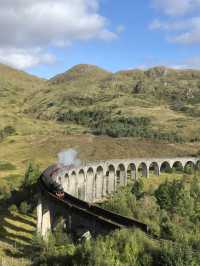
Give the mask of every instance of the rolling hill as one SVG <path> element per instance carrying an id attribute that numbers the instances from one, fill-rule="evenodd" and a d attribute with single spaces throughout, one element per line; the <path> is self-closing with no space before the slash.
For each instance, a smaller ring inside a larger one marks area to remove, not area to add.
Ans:
<path id="1" fill-rule="evenodd" d="M 79 151 L 82 160 L 114 158 L 133 156 L 166 156 L 177 155 L 181 156 L 196 154 L 200 148 L 200 71 L 192 70 L 175 70 L 162 67 L 158 67 L 147 70 L 131 70 L 112 73 L 93 65 L 81 65 L 76 66 L 62 74 L 56 76 L 49 80 L 41 79 L 0 64 L 0 134 L 1 138 L 0 147 L 0 157 L 2 161 L 10 162 L 15 166 L 15 170 L 0 171 L 0 176 L 5 178 L 9 175 L 16 176 L 22 174 L 28 161 L 32 160 L 44 167 L 56 160 L 57 153 L 62 149 L 74 147 Z"/>

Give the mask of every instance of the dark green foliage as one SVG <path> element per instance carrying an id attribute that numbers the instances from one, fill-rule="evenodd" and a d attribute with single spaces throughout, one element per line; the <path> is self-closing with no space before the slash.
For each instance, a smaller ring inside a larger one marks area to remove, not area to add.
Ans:
<path id="1" fill-rule="evenodd" d="M 33 238 L 32 243 L 32 245 L 33 251 L 31 255 L 32 257 L 33 265 L 43 265 L 50 266 L 63 265 L 63 266 L 67 265 L 71 266 L 72 255 L 74 251 L 74 247 L 75 248 L 67 234 L 63 230 L 63 229 L 60 223 L 55 230 L 53 234 L 49 232 L 47 240 L 42 239 L 42 237 L 36 234 Z"/>
<path id="2" fill-rule="evenodd" d="M 169 242 L 163 244 L 159 252 L 155 254 L 154 259 L 156 262 L 156 266 L 190 266 L 188 265 L 195 266 L 199 266 L 200 261 L 200 257 L 198 253 L 194 253 L 191 248 L 188 244 L 184 242 L 175 244 Z"/>
<path id="3" fill-rule="evenodd" d="M 30 163 L 27 169 L 25 174 L 23 183 L 19 182 L 18 179 L 22 180 L 22 178 L 17 175 L 17 176 L 13 175 L 10 176 L 5 178 L 4 182 L 0 184 L 0 204 L 3 208 L 7 209 L 12 205 L 14 204 L 20 208 L 21 212 L 25 214 L 28 212 L 32 212 L 35 208 L 37 200 L 37 181 L 40 174 L 40 172 L 38 166 L 33 165 L 35 164 Z"/>
<path id="4" fill-rule="evenodd" d="M 22 202 L 19 207 L 20 212 L 23 214 L 28 214 L 28 212 L 29 212 L 31 208 L 29 204 L 26 202 Z"/>
<path id="5" fill-rule="evenodd" d="M 31 162 L 29 162 L 27 169 L 25 173 L 24 180 L 24 184 L 22 184 L 26 187 L 31 185 L 35 183 L 38 179 L 40 175 L 40 171 L 38 166 L 35 165 Z"/>
<path id="6" fill-rule="evenodd" d="M 178 136 L 176 132 L 167 133 L 163 132 L 159 132 L 152 129 L 151 119 L 147 117 L 126 117 L 122 116 L 112 117 L 111 111 L 103 111 L 95 110 L 91 111 L 85 110 L 75 112 L 71 110 L 64 113 L 57 113 L 56 116 L 58 121 L 63 122 L 72 122 L 81 125 L 87 126 L 94 135 L 107 135 L 114 138 L 123 137 L 135 137 L 151 139 L 163 140 L 169 142 L 183 142 L 183 139 L 179 136 Z"/>
<path id="7" fill-rule="evenodd" d="M 14 204 L 13 204 L 9 207 L 9 211 L 12 212 L 17 212 L 18 210 L 17 206 Z"/>
<path id="8" fill-rule="evenodd" d="M 189 175 L 193 174 L 194 170 L 193 165 L 188 164 L 188 165 L 185 166 L 184 171 L 186 174 L 191 174 Z"/>
<path id="9" fill-rule="evenodd" d="M 132 217 L 133 215 L 136 203 L 136 199 L 133 195 L 130 188 L 125 189 L 127 190 L 122 189 L 118 190 L 115 195 L 115 197 L 111 198 L 109 201 L 102 204 L 102 207 L 125 216 L 127 216 Z M 120 205 L 119 203 L 120 201 Z"/>
<path id="10" fill-rule="evenodd" d="M 0 199 L 2 199 L 6 200 L 11 196 L 11 192 L 10 187 L 8 184 L 2 184 L 0 187 Z"/>
<path id="11" fill-rule="evenodd" d="M 81 125 L 86 125 L 93 126 L 96 122 L 101 121 L 109 120 L 111 115 L 112 114 L 108 111 L 92 111 L 84 110 L 76 112 L 69 110 L 68 112 L 62 113 L 57 113 L 57 120 L 63 122 L 74 122 Z"/>
<path id="12" fill-rule="evenodd" d="M 164 209 L 168 211 L 175 212 L 180 213 L 178 214 L 184 215 L 189 214 L 189 212 L 192 206 L 193 202 L 192 198 L 190 196 L 190 192 L 187 188 L 182 180 L 180 181 L 175 180 L 172 182 L 166 181 L 164 184 L 160 185 L 158 189 L 155 192 L 155 196 L 159 205 L 160 205 L 161 209 Z"/>
<path id="13" fill-rule="evenodd" d="M 139 199 L 143 196 L 144 192 L 144 185 L 141 179 L 136 181 L 135 181 L 133 185 L 132 192 L 134 194 L 137 200 L 138 199 Z"/>

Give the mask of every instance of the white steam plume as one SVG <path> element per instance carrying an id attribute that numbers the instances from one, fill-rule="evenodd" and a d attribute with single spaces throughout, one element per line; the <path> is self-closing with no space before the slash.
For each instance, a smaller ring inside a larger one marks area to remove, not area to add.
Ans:
<path id="1" fill-rule="evenodd" d="M 81 162 L 78 158 L 78 152 L 74 149 L 67 149 L 69 150 L 64 150 L 59 153 L 58 156 L 58 160 L 59 164 L 66 165 L 64 166 L 73 165 L 77 167 L 80 166 Z"/>

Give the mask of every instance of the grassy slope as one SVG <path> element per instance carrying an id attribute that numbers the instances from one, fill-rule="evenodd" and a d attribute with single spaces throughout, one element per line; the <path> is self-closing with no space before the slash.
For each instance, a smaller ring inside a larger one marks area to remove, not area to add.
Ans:
<path id="1" fill-rule="evenodd" d="M 30 265 L 29 257 L 29 253 L 31 248 L 30 244 L 35 230 L 35 219 L 32 217 L 27 215 L 23 215 L 19 213 L 13 213 L 5 212 L 0 214 L 1 221 L 0 230 L 0 258 L 4 260 L 4 265 L 21 266 Z M 18 251 L 23 248 L 23 249 L 27 254 L 21 253 Z M 23 257 L 26 255 L 26 258 Z"/>
<path id="2" fill-rule="evenodd" d="M 199 148 L 200 144 L 164 144 L 128 138 L 124 139 L 113 139 L 106 137 L 95 137 L 84 133 L 88 128 L 72 124 L 59 124 L 53 119 L 57 111 L 89 109 L 98 109 L 103 110 L 111 108 L 113 116 L 120 110 L 124 116 L 147 116 L 152 118 L 153 127 L 162 131 L 175 131 L 189 138 L 199 134 L 200 128 L 199 117 L 193 117 L 181 112 L 172 111 L 168 94 L 176 93 L 187 102 L 187 97 L 193 97 L 199 90 L 200 72 L 196 71 L 182 72 L 160 68 L 147 71 L 124 71 L 113 74 L 91 65 L 79 65 L 67 72 L 48 81 L 43 80 L 4 66 L 0 64 L 0 129 L 8 125 L 14 126 L 18 134 L 9 137 L 0 143 L 0 160 L 6 160 L 16 165 L 16 170 L 0 172 L 0 177 L 23 173 L 28 160 L 32 160 L 44 167 L 56 160 L 57 152 L 64 148 L 74 147 L 78 149 L 81 159 L 86 160 L 115 158 L 159 156 L 181 156 L 195 154 Z M 142 90 L 139 94 L 133 92 L 138 81 Z"/>
<path id="3" fill-rule="evenodd" d="M 165 69 L 153 70 L 145 72 L 141 71 L 126 71 L 113 74 L 92 66 L 78 66 L 68 72 L 49 81 L 42 80 L 19 71 L 0 65 L 0 130 L 8 125 L 12 126 L 16 129 L 17 134 L 9 137 L 0 143 L 0 161 L 7 161 L 17 166 L 15 170 L 8 170 L 0 171 L 1 183 L 10 182 L 14 186 L 20 183 L 20 178 L 24 172 L 28 159 L 40 164 L 42 168 L 55 161 L 58 152 L 64 148 L 75 147 L 79 152 L 82 160 L 94 160 L 115 158 L 161 156 L 181 156 L 195 154 L 200 148 L 200 144 L 165 144 L 128 138 L 120 139 L 114 139 L 107 137 L 95 137 L 84 133 L 86 128 L 71 124 L 60 124 L 54 121 L 55 112 L 68 109 L 79 110 L 86 108 L 112 109 L 114 116 L 120 109 L 125 116 L 147 116 L 152 118 L 154 127 L 163 130 L 175 130 L 189 138 L 194 135 L 199 135 L 200 130 L 199 117 L 192 117 L 185 113 L 173 111 L 166 92 L 173 91 L 188 104 L 188 100 L 184 98 L 187 93 L 196 95 L 199 90 L 200 73 L 194 71 L 185 73 L 167 70 L 168 77 Z M 34 229 L 34 218 L 17 214 L 13 216 L 7 213 L 1 213 L 0 246 L 0 256 L 6 256 L 9 262 L 5 264 L 24 265 L 18 260 L 10 261 L 9 256 L 15 253 L 15 245 L 29 245 Z M 137 82 L 142 80 L 142 92 L 138 94 L 132 92 Z M 159 184 L 160 180 L 164 180 L 166 176 L 160 178 L 152 177 L 147 185 L 149 186 L 153 183 Z M 163 97 L 159 98 L 159 92 L 155 92 L 157 87 L 162 90 Z M 188 92 L 188 88 L 192 88 L 192 92 Z M 199 102 L 195 103 L 198 109 Z M 46 107 L 51 103 L 51 108 Z M 41 119 L 37 119 L 39 115 Z"/>
<path id="4" fill-rule="evenodd" d="M 200 128 L 200 121 L 198 112 L 200 105 L 200 72 L 196 71 L 179 71 L 162 68 L 157 68 L 146 71 L 125 71 L 114 74 L 105 71 L 93 66 L 85 66 L 81 65 L 73 68 L 69 71 L 56 77 L 48 82 L 48 88 L 38 94 L 33 98 L 25 108 L 31 114 L 38 117 L 50 119 L 55 119 L 56 113 L 69 110 L 96 109 L 100 110 L 111 109 L 113 117 L 120 111 L 125 116 L 146 116 L 152 118 L 153 127 L 158 130 L 166 132 L 176 132 L 188 140 L 199 136 Z M 174 111 L 174 105 L 183 105 L 188 110 L 184 112 Z M 193 116 L 193 110 L 194 106 L 197 113 Z"/>

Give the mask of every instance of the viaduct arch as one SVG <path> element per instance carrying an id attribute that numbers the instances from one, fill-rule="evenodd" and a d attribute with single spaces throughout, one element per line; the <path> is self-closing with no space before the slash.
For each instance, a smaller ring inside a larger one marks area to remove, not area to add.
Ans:
<path id="1" fill-rule="evenodd" d="M 150 173 L 154 173 L 154 174 L 159 176 L 161 172 L 164 172 L 173 168 L 176 169 L 183 169 L 190 165 L 194 169 L 199 168 L 200 164 L 200 159 L 193 157 L 187 157 L 183 158 L 155 158 L 147 159 L 143 158 L 135 159 L 99 161 L 95 162 L 89 162 L 77 168 L 65 173 L 58 173 L 61 175 L 56 177 L 57 179 L 64 189 L 64 191 L 77 197 L 88 202 L 94 203 L 95 202 L 103 199 L 107 195 L 115 191 L 122 186 L 126 186 L 128 178 L 134 181 L 141 177 L 149 178 Z"/>
<path id="2" fill-rule="evenodd" d="M 161 172 L 169 170 L 173 168 L 178 169 L 184 169 L 189 166 L 195 169 L 200 169 L 200 159 L 193 157 L 185 157 L 183 158 L 135 158 L 90 162 L 88 162 L 76 168 L 59 171 L 55 172 L 51 179 L 61 184 L 65 192 L 79 199 L 89 203 L 93 203 L 101 201 L 108 195 L 116 191 L 119 187 L 126 186 L 128 178 L 133 181 L 133 182 L 141 177 L 149 178 L 151 172 L 159 176 Z M 50 216 L 46 202 L 39 199 L 37 211 L 38 221 L 37 226 L 39 231 L 44 236 L 51 227 Z M 49 168 L 43 172 L 45 173 L 49 173 Z"/>

